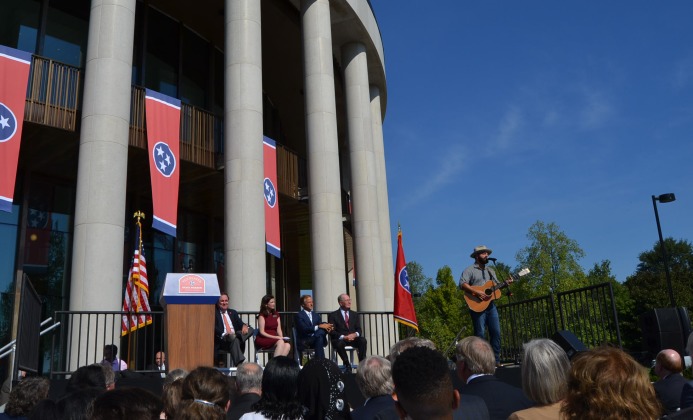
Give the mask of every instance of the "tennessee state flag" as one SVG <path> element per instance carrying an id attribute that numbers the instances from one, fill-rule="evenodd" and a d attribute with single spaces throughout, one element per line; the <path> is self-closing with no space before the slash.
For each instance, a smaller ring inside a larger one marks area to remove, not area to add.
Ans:
<path id="1" fill-rule="evenodd" d="M 267 252 L 278 258 L 281 258 L 279 210 L 277 191 L 276 187 L 277 183 L 277 172 L 276 145 L 275 141 L 267 137 L 263 136 L 264 177 L 263 186 L 265 201 L 265 218 L 266 242 Z"/>
<path id="2" fill-rule="evenodd" d="M 153 220 L 152 227 L 171 236 L 176 236 L 177 218 L 177 211 L 180 171 L 179 151 L 180 131 L 180 113 L 181 101 L 154 91 L 147 89 L 145 101 L 146 121 L 152 191 L 153 205 Z"/>
<path id="3" fill-rule="evenodd" d="M 18 162 L 27 89 L 28 80 L 31 62 L 31 54 L 26 52 L 0 45 L 0 211 L 11 212 Z"/>
<path id="4" fill-rule="evenodd" d="M 402 236 L 401 229 L 399 229 L 398 236 L 398 247 L 396 260 L 395 281 L 394 310 L 394 316 L 395 320 L 412 328 L 418 332 L 418 326 L 408 277 L 405 258 L 402 243 Z"/>

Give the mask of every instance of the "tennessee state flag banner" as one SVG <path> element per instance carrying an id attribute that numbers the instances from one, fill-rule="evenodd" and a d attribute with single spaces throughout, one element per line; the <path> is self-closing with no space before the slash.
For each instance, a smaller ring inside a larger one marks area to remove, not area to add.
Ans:
<path id="1" fill-rule="evenodd" d="M 279 210 L 277 191 L 276 187 L 277 183 L 277 175 L 276 144 L 274 140 L 263 136 L 264 174 L 264 179 L 263 186 L 265 201 L 265 218 L 266 242 L 267 252 L 278 258 L 281 258 Z"/>
<path id="2" fill-rule="evenodd" d="M 176 236 L 177 220 L 177 211 L 180 171 L 179 151 L 180 131 L 180 113 L 181 101 L 151 90 L 147 89 L 145 105 L 148 146 L 150 157 L 150 172 L 152 188 L 153 206 L 153 220 L 152 227 L 171 236 Z"/>
<path id="3" fill-rule="evenodd" d="M 16 178 L 24 114 L 28 80 L 31 62 L 31 54 L 26 52 L 0 45 L 0 211 L 11 212 Z"/>
<path id="4" fill-rule="evenodd" d="M 402 243 L 402 236 L 401 229 L 398 229 L 398 247 L 396 260 L 395 281 L 394 312 L 394 316 L 395 320 L 414 329 L 418 332 L 418 326 L 408 277 L 404 253 Z"/>

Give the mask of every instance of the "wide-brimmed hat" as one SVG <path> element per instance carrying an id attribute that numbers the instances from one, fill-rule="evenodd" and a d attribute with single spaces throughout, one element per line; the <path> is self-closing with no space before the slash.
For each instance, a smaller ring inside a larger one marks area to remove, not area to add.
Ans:
<path id="1" fill-rule="evenodd" d="M 482 252 L 487 252 L 489 255 L 492 254 L 492 250 L 484 245 L 480 245 L 480 246 L 475 247 L 473 252 L 471 253 L 470 257 L 472 258 L 476 258 L 476 255 Z"/>

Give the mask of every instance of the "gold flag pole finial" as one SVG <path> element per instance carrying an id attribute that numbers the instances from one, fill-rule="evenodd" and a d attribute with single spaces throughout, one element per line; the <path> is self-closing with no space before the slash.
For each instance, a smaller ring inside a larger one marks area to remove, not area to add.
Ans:
<path id="1" fill-rule="evenodd" d="M 140 222 L 140 219 L 144 219 L 145 218 L 145 214 L 139 210 L 134 213 L 133 218 L 136 218 L 138 223 Z"/>

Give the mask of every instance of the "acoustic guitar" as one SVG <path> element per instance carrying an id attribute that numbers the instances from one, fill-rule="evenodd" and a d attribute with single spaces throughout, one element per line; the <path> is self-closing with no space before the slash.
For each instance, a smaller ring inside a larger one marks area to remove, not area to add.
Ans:
<path id="1" fill-rule="evenodd" d="M 474 296 L 470 293 L 465 291 L 464 296 L 466 303 L 471 310 L 477 312 L 482 312 L 487 309 L 489 305 L 492 301 L 501 298 L 501 290 L 509 285 L 508 281 L 500 283 L 494 283 L 491 279 L 483 285 L 477 286 L 470 286 L 472 289 L 490 296 L 490 299 L 484 300 Z M 524 268 L 517 273 L 516 277 L 522 277 L 530 273 L 529 268 Z M 511 276 L 514 282 L 515 276 Z"/>

